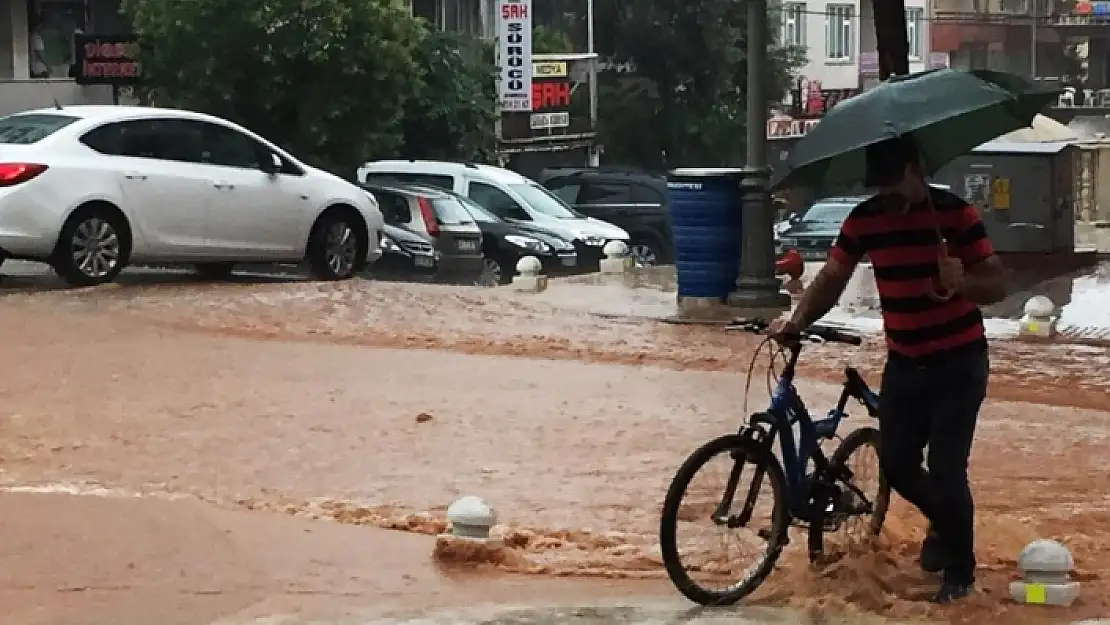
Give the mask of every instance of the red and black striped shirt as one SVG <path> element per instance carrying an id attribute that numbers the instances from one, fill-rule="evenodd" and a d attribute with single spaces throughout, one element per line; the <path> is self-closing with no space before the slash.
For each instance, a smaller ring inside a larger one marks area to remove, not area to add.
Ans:
<path id="1" fill-rule="evenodd" d="M 954 194 L 930 187 L 933 209 L 924 202 L 904 210 L 901 200 L 887 196 L 876 196 L 858 205 L 845 221 L 830 254 L 831 259 L 853 267 L 866 255 L 870 259 L 875 275 L 888 347 L 893 353 L 912 358 L 930 357 L 977 343 L 985 346 L 985 333 L 982 316 L 976 304 L 958 294 L 948 301 L 937 301 L 927 295 L 939 273 L 940 242 L 938 227 L 947 243 L 949 255 L 960 259 L 967 268 L 985 259 L 994 253 L 976 209 Z"/>

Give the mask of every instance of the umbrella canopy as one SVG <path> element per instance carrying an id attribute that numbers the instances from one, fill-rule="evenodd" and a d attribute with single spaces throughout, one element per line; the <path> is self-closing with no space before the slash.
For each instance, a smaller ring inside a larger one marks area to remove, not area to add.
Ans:
<path id="1" fill-rule="evenodd" d="M 1034 117 L 1058 96 L 1059 90 L 1015 75 L 987 70 L 964 71 L 941 69 L 891 79 L 871 90 L 837 104 L 791 151 L 782 174 L 773 184 L 773 189 L 808 187 L 820 189 L 856 184 L 864 180 L 866 169 L 865 153 L 867 146 L 905 135 L 912 135 L 920 148 L 927 174 L 934 173 L 946 164 L 988 141 L 1015 130 L 1030 126 Z"/>

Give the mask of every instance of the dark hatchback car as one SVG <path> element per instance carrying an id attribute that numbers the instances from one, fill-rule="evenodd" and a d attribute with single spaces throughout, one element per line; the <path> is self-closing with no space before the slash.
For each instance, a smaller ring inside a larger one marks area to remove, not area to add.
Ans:
<path id="1" fill-rule="evenodd" d="M 416 233 L 402 227 L 385 224 L 381 235 L 380 244 L 382 256 L 368 268 L 368 273 L 375 278 L 392 278 L 401 279 L 424 278 L 433 276 L 439 271 L 440 255 L 435 249 L 433 240 L 425 235 Z"/>
<path id="2" fill-rule="evenodd" d="M 540 173 L 538 181 L 579 213 L 616 225 L 628 232 L 630 253 L 634 261 L 641 266 L 670 263 L 675 258 L 666 198 L 666 181 L 664 177 L 642 172 L 600 168 L 548 168 Z"/>
<path id="3" fill-rule="evenodd" d="M 516 272 L 516 264 L 523 256 L 533 256 L 540 260 L 546 276 L 573 273 L 578 265 L 577 253 L 572 243 L 554 234 L 533 226 L 506 222 L 475 202 L 465 197 L 457 196 L 473 217 L 483 234 L 483 251 L 485 267 L 480 283 L 491 285 L 510 283 Z"/>
<path id="4" fill-rule="evenodd" d="M 827 197 L 817 201 L 800 215 L 792 215 L 789 219 L 790 224 L 777 235 L 783 251 L 792 249 L 797 250 L 804 260 L 827 260 L 830 249 L 838 234 L 841 226 L 853 209 L 861 203 L 867 200 L 869 196 Z"/>
<path id="5" fill-rule="evenodd" d="M 484 269 L 481 232 L 469 213 L 452 193 L 428 187 L 413 187 L 400 184 L 396 185 L 362 185 L 377 198 L 385 224 L 402 227 L 412 232 L 426 235 L 434 242 L 435 250 L 441 255 L 437 277 L 445 280 L 471 283 L 478 279 Z"/>

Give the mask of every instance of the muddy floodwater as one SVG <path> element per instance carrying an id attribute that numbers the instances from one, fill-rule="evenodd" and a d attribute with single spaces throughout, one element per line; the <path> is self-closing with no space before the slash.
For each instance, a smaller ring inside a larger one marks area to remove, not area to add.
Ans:
<path id="1" fill-rule="evenodd" d="M 283 570 L 299 551 L 314 583 L 286 581 L 280 594 L 333 607 L 347 603 L 407 607 L 540 597 L 647 595 L 674 598 L 661 568 L 657 538 L 660 503 L 677 465 L 700 443 L 738 428 L 743 412 L 743 373 L 758 339 L 707 327 L 680 327 L 502 291 L 354 281 L 350 283 L 135 284 L 74 291 L 13 292 L 0 299 L 0 334 L 7 366 L 0 383 L 0 485 L 0 525 L 9 537 L 0 548 L 0 608 L 24 609 L 21 624 L 77 622 L 77 607 L 92 601 L 108 616 L 120 587 L 149 593 L 161 607 L 178 605 L 181 623 L 206 623 L 258 603 L 271 589 L 245 573 L 225 576 L 227 554 L 277 551 L 252 563 L 257 570 Z M 980 594 L 958 607 L 930 608 L 919 596 L 934 581 L 916 572 L 914 560 L 923 527 L 918 515 L 897 503 L 876 546 L 821 569 L 808 566 L 799 534 L 753 602 L 794 607 L 816 616 L 866 614 L 972 623 L 1031 623 L 1110 616 L 1110 481 L 1106 469 L 1110 411 L 1107 349 L 1096 345 L 1041 345 L 998 340 L 993 347 L 994 376 L 971 463 L 977 505 Z M 479 494 L 497 508 L 508 550 L 482 568 L 485 577 L 518 584 L 490 591 L 481 578 L 467 577 L 468 589 L 421 599 L 419 584 L 437 584 L 427 571 L 435 535 L 445 529 L 444 507 L 467 494 Z M 1054 537 L 1071 548 L 1084 595 L 1071 609 L 1037 610 L 1005 601 L 1018 550 L 1034 537 Z M 875 384 L 884 351 L 874 340 L 856 350 L 826 344 L 808 352 L 800 387 L 812 410 L 831 408 L 841 366 L 856 363 Z M 84 521 L 104 534 L 98 554 L 79 541 L 44 565 L 32 546 Z M 211 597 L 200 607 L 161 586 L 134 581 L 179 570 L 197 577 L 188 595 Z M 95 507 L 69 508 L 42 492 L 99 494 Z M 67 590 L 64 572 L 70 556 L 98 582 Z M 159 542 L 157 532 L 182 526 L 205 529 L 177 547 Z M 360 537 L 389 555 L 389 565 L 375 569 L 373 554 L 359 553 Z M 752 411 L 767 400 L 760 374 L 751 394 Z M 71 609 L 69 622 L 49 619 L 51 609 Z M 100 559 L 119 560 L 119 569 L 96 570 Z M 857 413 L 846 424 L 865 425 L 868 419 Z M 270 528 L 275 518 L 301 525 Z"/>

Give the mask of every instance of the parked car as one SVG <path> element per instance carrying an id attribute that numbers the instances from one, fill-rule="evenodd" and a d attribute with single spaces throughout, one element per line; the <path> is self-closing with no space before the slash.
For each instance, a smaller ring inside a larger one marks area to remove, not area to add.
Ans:
<path id="1" fill-rule="evenodd" d="M 429 187 L 413 187 L 406 185 L 367 185 L 363 186 L 377 198 L 386 223 L 428 235 L 434 242 L 435 249 L 440 255 L 438 278 L 472 282 L 481 276 L 484 267 L 482 252 L 482 232 L 470 214 L 453 195 L 445 191 Z"/>
<path id="2" fill-rule="evenodd" d="M 573 210 L 563 201 L 539 184 L 512 171 L 492 166 L 434 161 L 415 161 L 393 160 L 366 163 L 357 170 L 358 181 L 366 183 L 398 181 L 447 189 L 471 199 L 502 219 L 514 224 L 534 223 L 574 243 L 580 267 L 596 268 L 601 257 L 604 245 L 611 240 L 629 241 L 628 232 L 607 222 L 585 216 Z"/>
<path id="3" fill-rule="evenodd" d="M 577 265 L 577 254 L 572 243 L 553 234 L 537 229 L 529 229 L 504 221 L 477 203 L 462 196 L 458 196 L 483 232 L 483 253 L 485 266 L 481 283 L 493 285 L 510 283 L 516 271 L 517 262 L 524 256 L 533 256 L 540 260 L 546 275 L 555 275 L 572 272 Z"/>
<path id="4" fill-rule="evenodd" d="M 792 249 L 797 250 L 804 260 L 822 260 L 826 259 L 833 242 L 838 235 L 841 225 L 853 209 L 860 203 L 866 200 L 869 196 L 827 197 L 817 201 L 800 216 L 791 219 L 791 225 L 779 234 L 783 251 Z"/>
<path id="5" fill-rule="evenodd" d="M 839 232 L 841 226 L 853 209 L 861 203 L 873 197 L 872 193 L 860 195 L 831 197 L 820 199 L 800 214 L 795 213 L 789 216 L 784 227 L 776 226 L 776 250 L 779 254 L 790 249 L 797 250 L 804 260 L 823 260 L 827 258 L 829 251 Z M 930 183 L 931 188 L 946 191 L 951 190 L 948 185 Z"/>
<path id="6" fill-rule="evenodd" d="M 645 173 L 603 168 L 565 168 L 547 168 L 540 173 L 538 181 L 578 212 L 613 224 L 627 231 L 630 237 L 630 255 L 638 265 L 647 266 L 673 262 L 674 250 L 666 197 L 666 181 L 664 177 Z"/>
<path id="7" fill-rule="evenodd" d="M 436 251 L 434 241 L 426 235 L 414 232 L 404 227 L 385 224 L 380 238 L 381 258 L 371 266 L 369 273 L 374 277 L 383 278 L 422 278 L 434 276 L 438 272 L 440 264 L 440 253 Z"/>
<path id="8" fill-rule="evenodd" d="M 206 276 L 217 277 L 230 273 L 236 263 L 282 263 L 306 260 L 317 279 L 349 279 L 378 257 L 382 217 L 376 202 L 356 185 L 305 164 L 265 139 L 229 121 L 196 112 L 131 106 L 58 106 L 0 117 L 0 257 L 48 262 L 69 285 L 88 286 L 112 281 L 127 264 L 193 264 Z"/>

